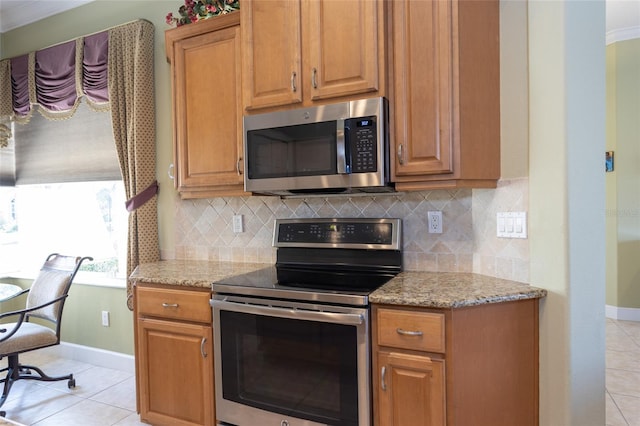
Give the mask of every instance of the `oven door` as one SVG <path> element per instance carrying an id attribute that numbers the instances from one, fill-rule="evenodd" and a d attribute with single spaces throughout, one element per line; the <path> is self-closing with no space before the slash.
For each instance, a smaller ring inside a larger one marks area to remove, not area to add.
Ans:
<path id="1" fill-rule="evenodd" d="M 216 417 L 220 423 L 241 426 L 269 425 L 308 426 L 330 425 L 341 426 L 369 426 L 371 422 L 369 315 L 367 308 L 330 307 L 305 303 L 276 301 L 233 296 L 215 295 L 211 302 L 214 316 L 214 351 L 216 398 Z"/>

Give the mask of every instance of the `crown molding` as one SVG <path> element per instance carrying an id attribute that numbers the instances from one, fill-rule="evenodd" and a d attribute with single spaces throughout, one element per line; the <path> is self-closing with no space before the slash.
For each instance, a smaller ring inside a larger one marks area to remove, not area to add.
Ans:
<path id="1" fill-rule="evenodd" d="M 640 26 L 636 26 L 634 27 L 630 27 L 613 30 L 606 33 L 606 44 L 609 45 L 618 42 L 634 39 L 640 38 Z"/>

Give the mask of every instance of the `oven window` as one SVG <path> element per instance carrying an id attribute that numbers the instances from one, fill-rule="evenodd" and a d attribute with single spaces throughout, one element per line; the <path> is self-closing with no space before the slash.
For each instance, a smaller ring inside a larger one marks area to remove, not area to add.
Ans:
<path id="1" fill-rule="evenodd" d="M 336 146 L 336 121 L 316 123 L 276 128 L 255 130 L 247 132 L 247 145 L 248 171 L 250 179 L 280 178 L 287 177 L 329 175 L 337 173 Z"/>
<path id="2" fill-rule="evenodd" d="M 355 326 L 280 318 L 225 311 L 220 311 L 220 321 L 223 395 L 225 399 L 280 414 L 338 426 L 356 426 L 358 422 L 357 357 L 357 331 Z"/>

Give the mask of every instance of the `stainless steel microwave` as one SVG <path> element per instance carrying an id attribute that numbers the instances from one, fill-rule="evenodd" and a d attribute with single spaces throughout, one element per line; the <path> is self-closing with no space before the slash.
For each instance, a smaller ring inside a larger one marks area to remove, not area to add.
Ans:
<path id="1" fill-rule="evenodd" d="M 389 148 L 387 118 L 388 108 L 386 98 L 378 97 L 304 108 L 253 115 L 244 117 L 244 149 L 245 191 L 266 194 L 284 195 L 314 193 L 384 192 L 393 190 L 389 185 Z"/>

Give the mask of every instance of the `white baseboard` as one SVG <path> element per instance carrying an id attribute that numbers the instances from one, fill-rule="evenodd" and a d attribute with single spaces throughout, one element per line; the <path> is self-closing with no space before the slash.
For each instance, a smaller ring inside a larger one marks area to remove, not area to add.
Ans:
<path id="1" fill-rule="evenodd" d="M 606 305 L 605 310 L 605 316 L 608 318 L 619 320 L 636 321 L 640 321 L 640 308 L 626 308 L 609 305 Z"/>
<path id="2" fill-rule="evenodd" d="M 41 350 L 46 351 L 53 355 L 78 361 L 83 362 L 102 367 L 124 371 L 135 375 L 135 356 L 106 350 L 64 342 L 61 342 L 60 345 L 52 346 Z"/>

